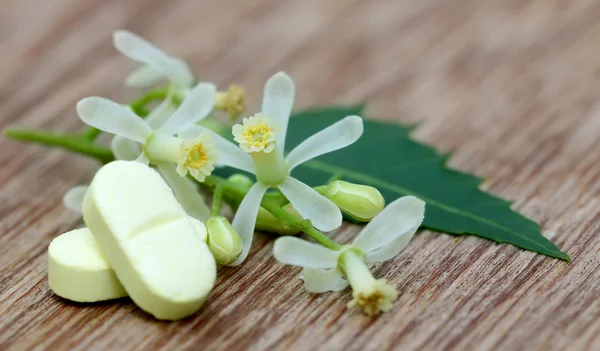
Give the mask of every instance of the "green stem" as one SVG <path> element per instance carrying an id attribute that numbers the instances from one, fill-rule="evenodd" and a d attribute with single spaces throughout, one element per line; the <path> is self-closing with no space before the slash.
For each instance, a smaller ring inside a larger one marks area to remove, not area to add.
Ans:
<path id="1" fill-rule="evenodd" d="M 93 143 L 93 142 L 102 132 L 98 129 L 91 127 L 79 134 L 75 134 L 59 133 L 45 130 L 18 128 L 9 127 L 4 130 L 4 134 L 8 137 L 20 141 L 37 143 L 42 145 L 62 148 L 84 155 L 94 158 L 103 163 L 107 163 L 115 159 L 110 149 L 104 147 Z M 145 95 L 136 100 L 129 105 L 135 113 L 144 118 L 147 114 L 146 105 L 155 100 L 160 100 L 166 98 L 169 92 L 168 88 L 160 88 L 148 91 Z M 180 99 L 174 99 L 174 103 L 178 104 L 181 103 Z"/>
<path id="2" fill-rule="evenodd" d="M 264 196 L 260 205 L 268 211 L 280 221 L 282 225 L 298 229 L 305 233 L 324 246 L 333 250 L 340 250 L 343 246 L 331 239 L 313 227 L 309 220 L 299 218 L 285 211 L 276 199 L 272 199 L 267 196 Z M 221 186 L 223 190 L 229 196 L 241 201 L 246 194 L 248 190 L 217 176 L 210 176 L 205 179 L 203 184 L 214 189 Z"/>
<path id="3" fill-rule="evenodd" d="M 211 210 L 211 216 L 220 216 L 221 208 L 221 204 L 223 196 L 223 190 L 222 186 L 218 185 L 214 188 L 212 203 Z"/>
<path id="4" fill-rule="evenodd" d="M 146 105 L 153 101 L 158 100 L 162 100 L 166 98 L 168 94 L 168 88 L 158 88 L 149 91 L 144 95 L 138 99 L 129 104 L 129 106 L 133 111 L 133 112 L 142 117 L 144 117 L 149 113 L 146 109 Z M 89 141 L 94 141 L 102 132 L 101 130 L 91 127 L 81 133 L 81 137 Z"/>
<path id="5" fill-rule="evenodd" d="M 21 141 L 37 143 L 43 145 L 57 147 L 65 149 L 94 158 L 103 163 L 107 163 L 115 159 L 110 149 L 104 147 L 93 143 L 90 141 L 78 136 L 70 134 L 51 132 L 43 130 L 16 128 L 6 128 L 3 133 L 10 138 Z"/>

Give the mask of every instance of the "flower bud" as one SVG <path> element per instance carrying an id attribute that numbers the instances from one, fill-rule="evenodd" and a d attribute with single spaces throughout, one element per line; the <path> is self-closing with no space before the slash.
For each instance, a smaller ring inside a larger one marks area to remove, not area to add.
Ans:
<path id="1" fill-rule="evenodd" d="M 337 180 L 326 186 L 322 194 L 337 205 L 343 212 L 348 214 L 360 221 L 366 222 L 369 221 L 385 208 L 385 200 L 379 191 L 375 188 L 370 186 L 355 184 Z"/>
<path id="2" fill-rule="evenodd" d="M 256 225 L 256 229 L 264 231 L 277 233 L 281 235 L 294 235 L 299 233 L 301 231 L 299 229 L 285 226 L 274 216 L 264 208 L 260 207 L 257 217 Z M 301 218 L 300 214 L 299 214 L 291 204 L 287 204 L 282 208 L 287 212 L 291 214 Z"/>
<path id="3" fill-rule="evenodd" d="M 249 189 L 254 184 L 253 180 L 249 177 L 245 175 L 240 173 L 237 173 L 232 175 L 227 179 L 231 182 L 239 186 L 242 186 Z"/>
<path id="4" fill-rule="evenodd" d="M 208 233 L 207 243 L 217 263 L 223 265 L 227 265 L 235 262 L 242 252 L 242 241 L 239 235 L 226 218 L 219 216 L 213 216 L 205 223 Z"/>

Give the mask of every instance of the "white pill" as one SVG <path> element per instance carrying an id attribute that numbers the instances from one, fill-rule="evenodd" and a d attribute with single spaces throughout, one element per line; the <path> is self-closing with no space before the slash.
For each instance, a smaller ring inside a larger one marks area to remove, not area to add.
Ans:
<path id="1" fill-rule="evenodd" d="M 51 290 L 57 295 L 67 299 L 79 302 L 92 302 L 113 299 L 128 296 L 111 267 L 101 254 L 97 245 L 90 231 L 86 227 L 65 233 L 53 239 L 48 248 L 49 259 L 48 264 L 48 282 Z"/>
<path id="2" fill-rule="evenodd" d="M 212 289 L 216 278 L 216 263 L 205 242 L 201 240 L 188 217 L 168 186 L 157 172 L 142 164 L 134 161 L 115 161 L 104 166 L 96 174 L 84 198 L 83 207 L 84 221 L 92 233 L 103 255 L 112 267 L 131 298 L 139 307 L 160 319 L 174 320 L 186 317 L 197 311 Z"/>
<path id="3" fill-rule="evenodd" d="M 67 232 L 53 239 L 48 249 L 48 278 L 50 289 L 59 296 L 77 302 L 93 302 L 114 299 L 124 297 L 127 293 L 119 281 L 114 271 L 102 255 L 88 227 Z M 199 221 L 194 218 L 189 217 L 202 241 L 206 241 L 207 234 L 206 227 Z"/>

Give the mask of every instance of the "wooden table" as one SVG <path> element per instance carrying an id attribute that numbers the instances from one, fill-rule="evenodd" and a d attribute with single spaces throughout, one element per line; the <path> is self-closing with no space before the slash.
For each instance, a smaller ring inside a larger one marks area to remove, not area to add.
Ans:
<path id="1" fill-rule="evenodd" d="M 78 216 L 62 208 L 61 195 L 72 185 L 89 182 L 98 166 L 95 162 L 67 153 L 0 139 L 0 349 L 161 349 L 267 350 L 292 348 L 297 350 L 476 349 L 600 349 L 600 137 L 600 2 L 589 0 L 491 0 L 287 1 L 265 0 L 229 1 L 177 1 L 7 0 L 0 2 L 0 128 L 12 124 L 74 131 L 83 128 L 73 107 L 82 96 L 99 95 L 127 102 L 139 93 L 121 85 L 125 74 L 135 67 L 111 47 L 111 31 L 127 27 L 189 60 L 199 77 L 224 87 L 235 81 L 248 89 L 251 112 L 259 107 L 264 80 L 278 70 L 286 70 L 297 83 L 297 109 L 320 104 L 369 102 L 368 117 L 422 124 L 414 136 L 445 151 L 455 150 L 450 166 L 485 177 L 484 189 L 515 201 L 514 208 L 542 224 L 543 232 L 572 257 L 572 264 L 473 237 L 458 237 L 422 231 L 399 257 L 374 268 L 375 275 L 389 279 L 401 294 L 392 312 L 372 318 L 345 309 L 351 292 L 310 295 L 303 290 L 297 269 L 281 265 L 271 258 L 271 237 L 260 234 L 249 259 L 241 268 L 219 270 L 218 284 L 203 310 L 190 319 L 171 323 L 154 321 L 127 299 L 90 305 L 70 303 L 53 295 L 46 282 L 47 246 L 52 238 L 82 224 Z M 349 225 L 334 236 L 347 241 L 358 229 Z"/>

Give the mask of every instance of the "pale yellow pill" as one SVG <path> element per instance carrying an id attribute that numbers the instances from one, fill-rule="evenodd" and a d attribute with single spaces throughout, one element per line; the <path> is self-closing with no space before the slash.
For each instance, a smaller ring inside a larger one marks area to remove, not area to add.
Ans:
<path id="1" fill-rule="evenodd" d="M 83 218 L 92 233 L 103 255 L 115 271 L 119 279 L 132 299 L 139 307 L 160 319 L 179 319 L 190 315 L 197 311 L 212 289 L 216 278 L 216 263 L 206 244 L 202 241 L 188 217 L 168 186 L 157 172 L 140 163 L 132 161 L 116 161 L 106 165 L 99 170 L 90 185 L 83 202 Z"/>
<path id="2" fill-rule="evenodd" d="M 91 233 L 88 228 L 82 228 L 65 233 L 52 240 L 48 250 L 48 278 L 50 289 L 59 296 L 77 302 L 93 302 L 114 299 L 127 296 L 127 293 L 119 281 L 114 271 L 102 255 Z M 189 217 L 202 241 L 206 241 L 207 233 L 206 226 L 194 218 Z"/>
<path id="3" fill-rule="evenodd" d="M 48 280 L 50 288 L 57 295 L 67 299 L 79 302 L 92 302 L 113 299 L 128 296 L 111 267 L 101 254 L 97 245 L 90 231 L 86 227 L 65 233 L 54 239 L 49 246 L 48 251 L 49 258 L 48 265 Z"/>

